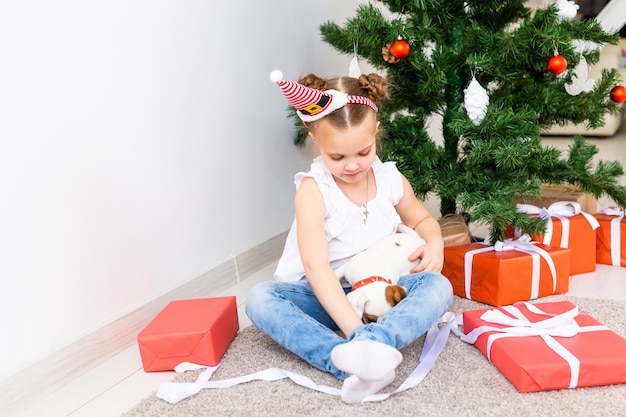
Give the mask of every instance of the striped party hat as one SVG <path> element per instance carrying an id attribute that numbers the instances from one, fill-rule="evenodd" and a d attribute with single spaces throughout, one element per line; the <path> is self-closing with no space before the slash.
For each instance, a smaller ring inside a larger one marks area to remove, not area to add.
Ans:
<path id="1" fill-rule="evenodd" d="M 365 97 L 349 95 L 345 93 L 333 90 L 322 91 L 308 87 L 298 83 L 281 79 L 284 76 L 280 70 L 273 70 L 270 75 L 270 79 L 277 84 L 290 104 L 298 111 L 296 113 L 302 121 L 309 122 L 321 119 L 330 113 L 350 103 L 362 104 L 367 105 L 376 111 L 378 111 L 377 107 L 371 99 Z"/>

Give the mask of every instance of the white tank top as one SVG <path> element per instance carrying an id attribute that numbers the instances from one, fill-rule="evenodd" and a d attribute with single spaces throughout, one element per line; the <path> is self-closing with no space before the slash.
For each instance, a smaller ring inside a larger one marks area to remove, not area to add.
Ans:
<path id="1" fill-rule="evenodd" d="M 324 223 L 331 268 L 336 269 L 356 254 L 366 249 L 378 240 L 395 232 L 401 220 L 395 208 L 403 195 L 402 177 L 394 162 L 382 163 L 377 156 L 372 167 L 377 187 L 376 196 L 367 203 L 368 216 L 365 225 L 363 221 L 363 208 L 350 201 L 340 189 L 321 158 L 317 157 L 312 163 L 310 171 L 306 173 L 300 172 L 295 175 L 296 190 L 305 177 L 311 177 L 316 181 L 324 200 L 326 209 Z M 283 253 L 278 263 L 274 278 L 280 281 L 297 281 L 306 277 L 298 249 L 296 224 L 294 220 L 287 237 Z"/>

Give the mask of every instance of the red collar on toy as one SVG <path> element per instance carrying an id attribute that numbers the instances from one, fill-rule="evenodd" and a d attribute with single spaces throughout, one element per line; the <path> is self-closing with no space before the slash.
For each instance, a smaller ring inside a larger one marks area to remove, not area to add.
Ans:
<path id="1" fill-rule="evenodd" d="M 378 276 L 372 276 L 365 279 L 356 282 L 352 287 L 352 291 L 353 291 L 363 286 L 376 282 L 385 282 L 389 284 L 391 284 L 391 280 Z"/>

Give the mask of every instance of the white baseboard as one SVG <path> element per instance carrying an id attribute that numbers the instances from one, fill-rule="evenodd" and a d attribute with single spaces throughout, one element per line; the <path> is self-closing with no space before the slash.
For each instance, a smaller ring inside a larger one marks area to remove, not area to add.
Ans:
<path id="1" fill-rule="evenodd" d="M 10 377 L 0 382 L 0 410 L 19 409 L 26 403 L 30 403 L 51 393 L 116 355 L 136 342 L 137 334 L 172 300 L 215 296 L 223 292 L 278 258 L 282 251 L 287 232 L 284 232 L 218 266 L 196 278 L 152 300 L 131 312 L 96 330 Z"/>

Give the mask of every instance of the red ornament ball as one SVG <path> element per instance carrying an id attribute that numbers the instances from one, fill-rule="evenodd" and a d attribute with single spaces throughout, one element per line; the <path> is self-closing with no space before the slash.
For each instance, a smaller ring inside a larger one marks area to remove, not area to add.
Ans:
<path id="1" fill-rule="evenodd" d="M 409 54 L 410 50 L 410 45 L 406 40 L 402 39 L 398 39 L 392 43 L 390 48 L 390 52 L 392 56 L 398 59 L 402 59 L 406 58 Z"/>
<path id="2" fill-rule="evenodd" d="M 610 96 L 611 100 L 617 103 L 623 103 L 626 99 L 626 87 L 619 85 L 614 87 L 613 87 L 610 93 Z"/>
<path id="3" fill-rule="evenodd" d="M 567 63 L 566 59 L 562 56 L 557 54 L 553 56 L 548 60 L 547 64 L 547 68 L 551 73 L 559 75 L 567 69 Z"/>

